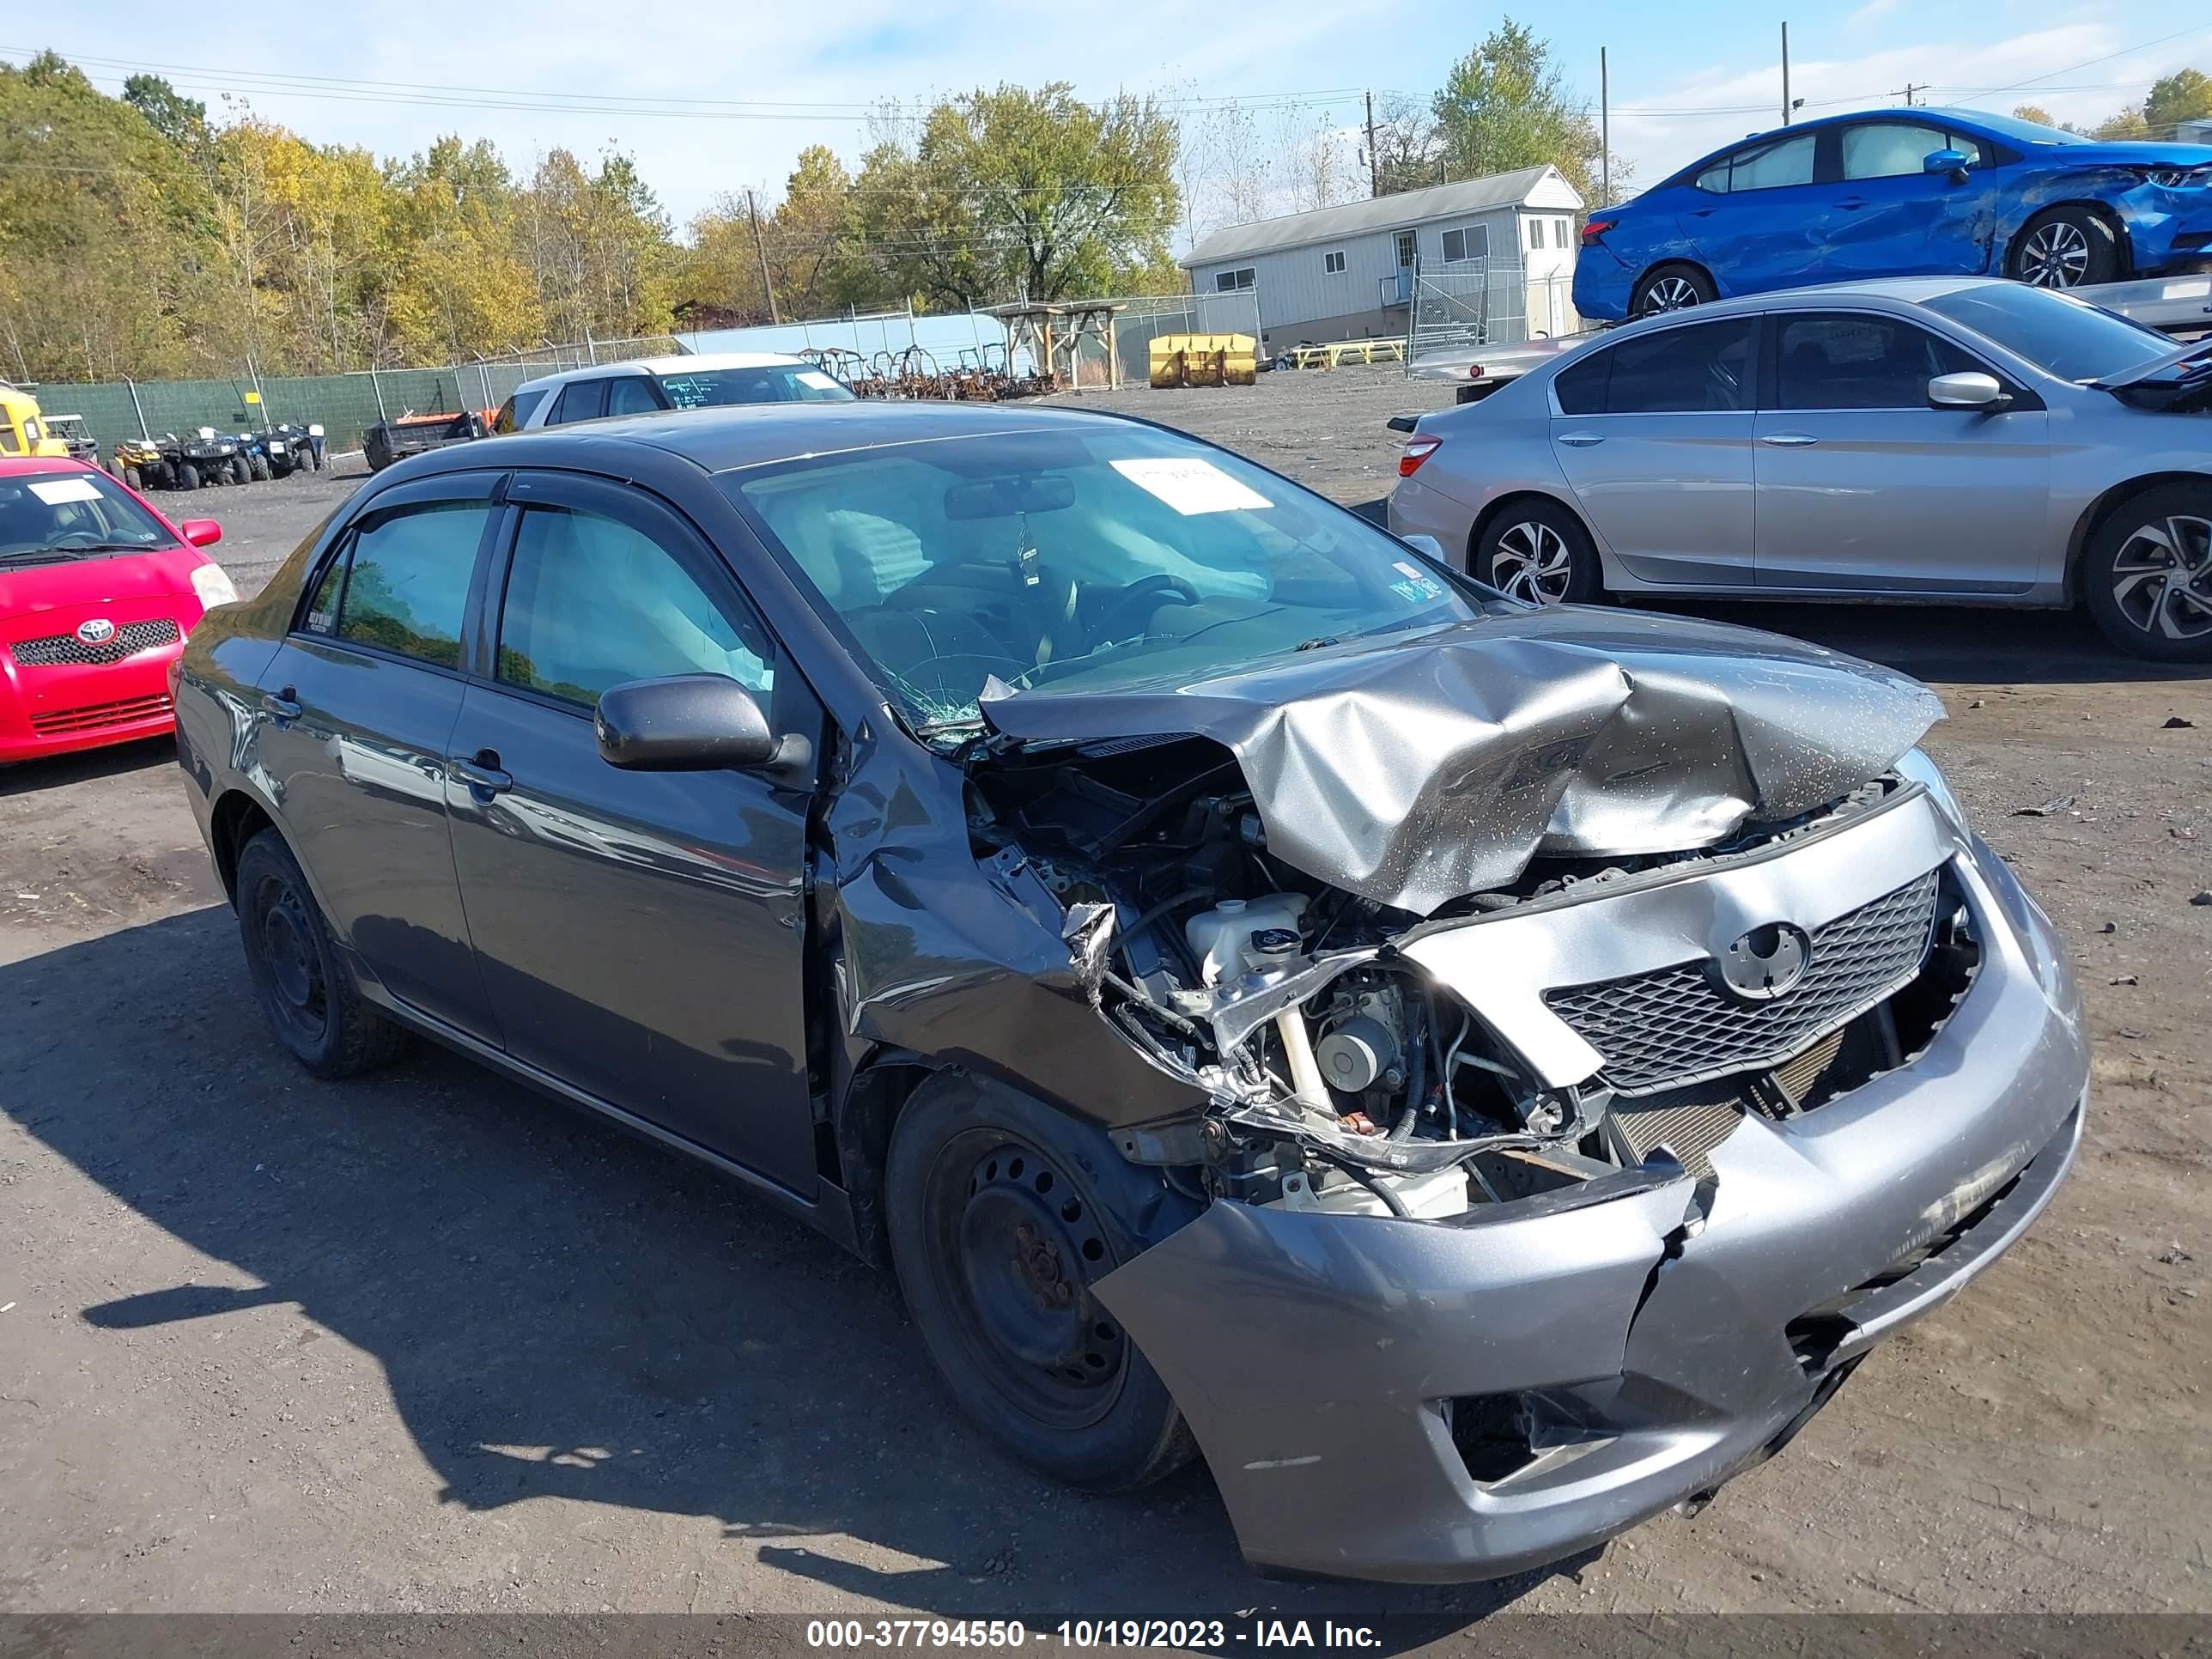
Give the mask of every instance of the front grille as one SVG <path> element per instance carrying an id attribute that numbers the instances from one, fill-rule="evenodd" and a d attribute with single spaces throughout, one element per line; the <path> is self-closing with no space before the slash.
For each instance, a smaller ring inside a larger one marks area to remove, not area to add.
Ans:
<path id="1" fill-rule="evenodd" d="M 1940 872 L 1932 872 L 1828 923 L 1812 934 L 1808 962 L 1801 981 L 1784 994 L 1765 1002 L 1741 1002 L 1716 988 L 1703 963 L 1686 963 L 1639 975 L 1550 991 L 1544 997 L 1553 1012 L 1604 1057 L 1604 1080 L 1622 1095 L 1646 1094 L 1779 1063 L 1867 1011 L 1910 981 L 1926 957 L 1935 923 Z"/>
<path id="2" fill-rule="evenodd" d="M 1715 1080 L 1642 1098 L 1625 1099 L 1615 1103 L 1610 1119 L 1638 1164 L 1663 1145 L 1692 1176 L 1701 1177 L 1712 1172 L 1709 1154 L 1734 1132 L 1746 1115 L 1747 1105 L 1741 1084 L 1728 1080 Z"/>
<path id="3" fill-rule="evenodd" d="M 108 639 L 97 644 L 88 644 L 70 633 L 14 641 L 8 648 L 18 664 L 27 666 L 108 665 L 137 653 L 175 642 L 180 637 L 177 621 L 166 617 L 125 624 Z"/>
<path id="4" fill-rule="evenodd" d="M 54 736 L 137 723 L 171 713 L 172 704 L 168 696 L 160 695 L 87 705 L 73 708 L 32 714 L 33 731 L 43 736 Z"/>

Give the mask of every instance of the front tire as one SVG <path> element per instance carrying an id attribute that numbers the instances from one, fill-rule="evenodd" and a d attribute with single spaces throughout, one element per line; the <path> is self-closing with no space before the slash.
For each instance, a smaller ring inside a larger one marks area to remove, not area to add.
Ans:
<path id="1" fill-rule="evenodd" d="M 2172 483 L 2143 491 L 2109 514 L 2084 553 L 2079 577 L 2086 606 L 2106 638 L 2124 653 L 2157 661 L 2212 663 L 2212 484 Z"/>
<path id="2" fill-rule="evenodd" d="M 2008 275 L 2033 285 L 2062 290 L 2116 281 L 2123 264 L 2118 232 L 2109 220 L 2086 207 L 2066 205 L 2047 210 L 2024 225 L 2008 257 Z"/>
<path id="3" fill-rule="evenodd" d="M 200 486 L 201 479 L 197 467 L 188 460 L 178 464 L 176 470 L 176 485 L 180 490 L 188 491 L 195 490 Z"/>
<path id="4" fill-rule="evenodd" d="M 139 467 L 126 465 L 123 470 L 123 480 L 130 489 L 135 491 L 143 491 L 146 486 Z"/>
<path id="5" fill-rule="evenodd" d="M 249 971 L 265 1017 L 278 1041 L 314 1076 L 334 1079 L 357 1075 L 389 1062 L 404 1045 L 404 1034 L 364 1002 L 336 947 L 301 868 L 278 832 L 270 828 L 252 837 L 240 854 L 235 876 L 236 909 Z"/>
<path id="6" fill-rule="evenodd" d="M 1470 568 L 1476 578 L 1523 602 L 1545 606 L 1570 603 L 1591 604 L 1604 597 L 1602 574 L 1595 544 L 1577 515 L 1560 503 L 1547 500 L 1529 499 L 1510 503 L 1490 521 L 1474 552 Z"/>
<path id="7" fill-rule="evenodd" d="M 1639 279 L 1632 292 L 1630 310 L 1631 319 L 1673 312 L 1712 302 L 1717 296 L 1717 287 L 1710 275 L 1696 265 L 1676 262 L 1660 264 Z"/>
<path id="8" fill-rule="evenodd" d="M 1163 1477 L 1192 1455 L 1195 1447 L 1164 1382 L 1093 1293 L 1093 1285 L 1196 1212 L 1198 1206 L 1116 1154 L 1103 1135 L 1004 1086 L 949 1072 L 924 1083 L 895 1124 L 887 1162 L 885 1198 L 891 1254 L 905 1302 L 933 1362 L 973 1420 L 1023 1462 L 1067 1484 L 1094 1492 L 1125 1490 Z"/>

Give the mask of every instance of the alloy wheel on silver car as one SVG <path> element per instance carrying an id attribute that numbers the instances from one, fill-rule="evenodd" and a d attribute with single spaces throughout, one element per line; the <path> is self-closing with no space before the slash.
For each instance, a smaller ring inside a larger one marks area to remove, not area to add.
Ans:
<path id="1" fill-rule="evenodd" d="M 2021 252 L 2019 273 L 2031 285 L 2053 289 L 2069 289 L 2081 283 L 2091 261 L 2091 247 L 2087 236 L 2079 225 L 2067 219 L 2054 219 L 2037 228 L 2029 236 Z"/>
<path id="2" fill-rule="evenodd" d="M 1498 537 L 1491 556 L 1492 583 L 1510 596 L 1530 604 L 1553 605 L 1565 601 L 1574 574 L 1572 550 L 1557 529 L 1539 521 L 1526 520 L 1512 525 Z"/>
<path id="3" fill-rule="evenodd" d="M 2115 556 L 2112 565 L 2112 599 L 2119 612 L 2144 633 L 2188 641 L 2212 635 L 2212 519 L 2176 514 L 2137 526 Z"/>
<path id="4" fill-rule="evenodd" d="M 1685 276 L 1671 275 L 1660 277 L 1651 283 L 1646 290 L 1639 314 L 1650 315 L 1675 311 L 1696 306 L 1701 302 L 1701 297 L 1695 285 Z"/>

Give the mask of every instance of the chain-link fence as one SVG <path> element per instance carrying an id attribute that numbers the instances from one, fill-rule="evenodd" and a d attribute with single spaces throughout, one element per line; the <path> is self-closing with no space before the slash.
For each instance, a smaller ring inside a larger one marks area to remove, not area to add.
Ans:
<path id="1" fill-rule="evenodd" d="M 187 433 L 206 426 L 228 433 L 289 422 L 324 426 L 331 448 L 342 452 L 357 447 L 365 428 L 388 417 L 496 408 L 521 381 L 597 362 L 680 353 L 684 348 L 671 336 L 546 345 L 502 356 L 439 367 L 374 370 L 319 376 L 95 383 L 44 382 L 34 388 L 42 412 L 82 417 L 88 434 L 107 452 L 118 439 Z"/>
<path id="2" fill-rule="evenodd" d="M 1419 269 L 1413 275 L 1407 356 L 1409 365 L 1427 356 L 1574 332 L 1582 326 L 1571 302 L 1571 273 L 1531 279 L 1520 262 L 1487 260 Z"/>
<path id="3" fill-rule="evenodd" d="M 1257 349 L 1261 331 L 1257 289 L 1239 291 L 1139 296 L 1111 302 L 1121 307 L 1112 319 L 1116 356 L 1123 382 L 1142 384 L 1147 377 L 1150 341 L 1164 334 L 1238 334 L 1249 336 Z"/>

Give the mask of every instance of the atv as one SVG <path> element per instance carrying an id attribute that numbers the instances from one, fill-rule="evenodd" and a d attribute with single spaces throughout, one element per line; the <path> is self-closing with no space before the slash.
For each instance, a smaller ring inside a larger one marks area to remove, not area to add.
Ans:
<path id="1" fill-rule="evenodd" d="M 201 427 L 196 434 L 181 441 L 174 470 L 179 488 L 188 490 L 206 484 L 245 483 L 252 477 L 249 459 L 236 437 L 219 434 L 210 427 Z"/>
<path id="2" fill-rule="evenodd" d="M 110 454 L 108 470 L 135 490 L 160 489 L 171 487 L 174 476 L 161 447 L 150 440 L 119 439 L 113 444 Z"/>
<path id="3" fill-rule="evenodd" d="M 316 428 L 289 422 L 273 427 L 262 434 L 264 456 L 271 476 L 281 477 L 315 468 L 319 464 L 315 457 L 314 441 Z"/>
<path id="4" fill-rule="evenodd" d="M 100 465 L 99 445 L 86 431 L 83 417 L 78 415 L 51 414 L 43 417 L 46 436 L 64 443 L 71 458 L 95 466 Z"/>

